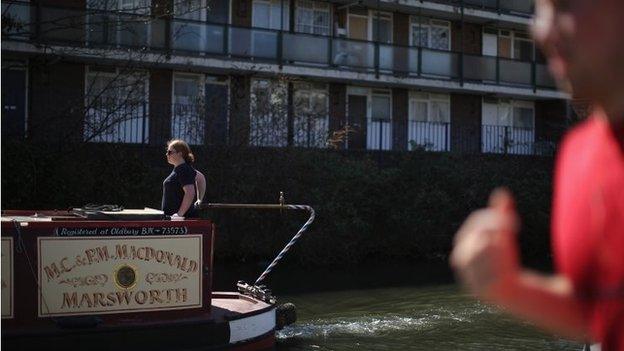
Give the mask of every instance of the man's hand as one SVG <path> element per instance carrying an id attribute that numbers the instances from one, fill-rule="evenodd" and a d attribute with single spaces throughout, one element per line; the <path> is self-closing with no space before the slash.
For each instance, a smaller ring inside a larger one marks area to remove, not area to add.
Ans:
<path id="1" fill-rule="evenodd" d="M 495 302 L 508 293 L 516 283 L 520 269 L 516 236 L 518 228 L 518 219 L 511 193 L 505 189 L 497 189 L 490 195 L 489 207 L 474 212 L 468 217 L 455 236 L 454 248 L 450 260 L 452 266 L 461 282 L 476 296 L 490 301 Z"/>

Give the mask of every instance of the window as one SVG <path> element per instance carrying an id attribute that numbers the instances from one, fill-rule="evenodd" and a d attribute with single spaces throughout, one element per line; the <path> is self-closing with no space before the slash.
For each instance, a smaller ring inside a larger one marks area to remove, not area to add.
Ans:
<path id="1" fill-rule="evenodd" d="M 252 21 L 252 26 L 256 28 L 274 29 L 277 30 L 281 29 L 284 30 L 288 30 L 289 26 L 289 2 L 285 0 L 253 0 Z"/>
<path id="2" fill-rule="evenodd" d="M 328 106 L 329 102 L 327 84 L 317 84 L 299 83 L 294 85 L 294 146 L 319 147 L 325 147 L 328 132 Z"/>
<path id="3" fill-rule="evenodd" d="M 371 40 L 377 40 L 381 43 L 385 43 L 389 44 L 392 43 L 392 39 L 393 35 L 392 30 L 392 21 L 393 19 L 391 13 L 379 13 L 378 15 L 376 11 L 371 13 L 372 36 Z"/>
<path id="4" fill-rule="evenodd" d="M 87 12 L 87 39 L 88 43 L 97 44 L 115 44 L 119 46 L 149 46 L 150 40 L 150 24 L 149 17 L 151 10 L 151 0 L 87 0 L 87 9 L 109 11 L 111 12 Z"/>
<path id="5" fill-rule="evenodd" d="M 373 121 L 391 121 L 391 104 L 389 95 L 385 94 L 374 93 L 372 97 L 372 115 L 371 117 Z"/>
<path id="6" fill-rule="evenodd" d="M 496 153 L 532 154 L 534 143 L 534 102 L 505 99 L 500 99 L 484 98 L 482 116 L 482 152 Z"/>
<path id="7" fill-rule="evenodd" d="M 204 79 L 202 75 L 182 74 L 174 74 L 173 89 L 173 100 L 171 126 L 171 133 L 173 138 L 183 139 L 188 143 L 194 145 L 200 145 L 204 143 L 206 124 L 205 118 Z"/>
<path id="8" fill-rule="evenodd" d="M 259 146 L 286 146 L 288 134 L 287 111 L 288 92 L 285 83 L 273 80 L 252 80 L 251 87 L 251 95 L 250 138 L 250 145 Z"/>
<path id="9" fill-rule="evenodd" d="M 420 93 L 412 92 L 410 100 L 410 120 L 423 122 L 446 123 L 450 123 L 450 98 L 448 94 L 438 94 Z"/>
<path id="10" fill-rule="evenodd" d="M 451 43 L 450 38 L 451 31 L 450 28 L 450 22 L 446 21 L 416 17 L 411 17 L 411 46 L 420 46 L 433 49 L 449 51 Z"/>
<path id="11" fill-rule="evenodd" d="M 179 1 L 174 1 L 174 19 L 172 22 L 172 47 L 177 50 L 201 52 L 205 51 L 207 26 L 201 22 L 206 22 L 206 0 L 181 0 Z"/>
<path id="12" fill-rule="evenodd" d="M 503 99 L 496 99 L 484 98 L 484 105 L 487 106 L 488 110 L 484 110 L 483 119 L 483 124 L 487 125 L 504 126 L 520 128 L 532 129 L 534 124 L 534 103 L 530 101 L 526 101 Z"/>
<path id="13" fill-rule="evenodd" d="M 370 110 L 368 118 L 367 137 L 367 148 L 374 150 L 390 150 L 392 147 L 392 107 L 391 102 L 392 100 L 390 90 L 373 89 L 371 93 L 370 106 Z"/>
<path id="14" fill-rule="evenodd" d="M 428 151 L 450 151 L 450 96 L 447 94 L 439 94 L 416 92 L 411 92 L 409 104 L 408 145 L 408 149 L 422 148 Z"/>
<path id="15" fill-rule="evenodd" d="M 144 143 L 148 141 L 148 110 L 147 91 L 148 78 L 146 73 L 141 71 L 126 71 L 115 68 L 89 66 L 87 70 L 85 92 L 85 105 L 86 113 L 83 137 L 85 141 L 100 142 Z"/>
<path id="16" fill-rule="evenodd" d="M 530 36 L 524 32 L 491 28 L 484 28 L 483 35 L 483 54 L 492 56 L 496 55 L 500 57 L 526 61 L 532 61 L 535 56 L 535 48 L 534 43 Z"/>
<path id="17" fill-rule="evenodd" d="M 526 33 L 522 33 L 516 32 L 514 35 L 514 58 L 526 61 L 532 61 L 534 57 L 534 47 L 533 42 L 530 38 Z"/>
<path id="18" fill-rule="evenodd" d="M 317 1 L 305 0 L 298 0 L 296 4 L 296 31 L 298 32 L 323 35 L 330 35 L 330 12 L 329 3 Z"/>

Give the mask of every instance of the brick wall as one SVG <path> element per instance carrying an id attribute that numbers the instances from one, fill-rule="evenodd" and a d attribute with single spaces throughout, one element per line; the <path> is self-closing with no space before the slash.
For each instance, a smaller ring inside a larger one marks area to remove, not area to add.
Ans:
<path id="1" fill-rule="evenodd" d="M 452 22 L 451 29 L 452 34 L 451 47 L 452 51 L 462 51 L 470 54 L 481 55 L 482 51 L 482 26 L 478 24 L 468 23 L 464 23 L 464 26 L 462 30 L 461 22 Z M 463 42 L 463 48 L 462 45 L 462 40 Z"/>
<path id="2" fill-rule="evenodd" d="M 394 13 L 393 22 L 393 35 L 394 43 L 398 45 L 405 46 L 409 46 L 409 38 L 410 28 L 409 24 L 410 18 L 409 14 L 399 13 Z M 407 72 L 409 69 L 409 59 L 407 50 L 399 50 L 395 52 L 394 61 L 395 69 L 395 73 L 400 74 Z"/>

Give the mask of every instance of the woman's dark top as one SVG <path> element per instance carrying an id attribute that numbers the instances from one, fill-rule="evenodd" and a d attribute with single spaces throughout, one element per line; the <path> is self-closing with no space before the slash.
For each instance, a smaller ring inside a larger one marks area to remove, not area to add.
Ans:
<path id="1" fill-rule="evenodd" d="M 164 214 L 170 216 L 178 212 L 184 196 L 184 192 L 183 187 L 186 185 L 192 185 L 195 187 L 196 170 L 186 162 L 175 167 L 170 175 L 163 181 L 163 193 L 161 206 Z M 184 217 L 196 217 L 196 213 L 192 204 L 191 206 L 184 215 Z"/>

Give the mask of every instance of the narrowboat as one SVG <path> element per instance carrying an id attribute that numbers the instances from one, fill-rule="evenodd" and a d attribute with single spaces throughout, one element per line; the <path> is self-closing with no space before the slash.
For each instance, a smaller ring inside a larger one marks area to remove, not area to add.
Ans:
<path id="1" fill-rule="evenodd" d="M 290 247 L 285 248 L 258 280 L 251 284 L 240 282 L 229 292 L 212 291 L 214 245 L 216 230 L 214 222 L 204 219 L 170 220 L 160 211 L 146 208 L 141 210 L 85 207 L 63 211 L 33 211 L 3 210 L 1 218 L 2 347 L 8 350 L 40 349 L 129 350 L 269 350 L 275 347 L 275 330 L 295 321 L 294 305 L 278 305 L 274 296 L 261 282 Z M 206 204 L 202 207 L 229 208 L 257 208 L 306 209 L 311 212 L 309 226 L 315 212 L 307 206 L 281 204 L 277 205 Z"/>

